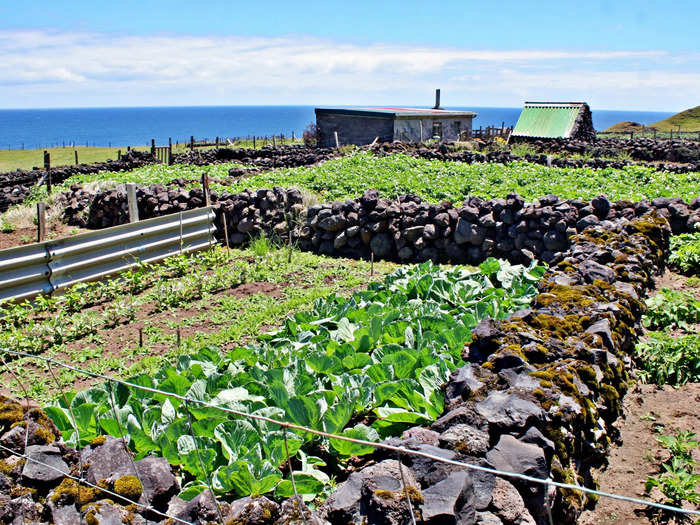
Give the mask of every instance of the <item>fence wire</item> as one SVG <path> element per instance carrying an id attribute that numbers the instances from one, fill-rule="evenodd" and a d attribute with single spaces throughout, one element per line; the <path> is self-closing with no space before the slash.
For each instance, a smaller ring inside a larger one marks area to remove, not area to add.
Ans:
<path id="1" fill-rule="evenodd" d="M 74 371 L 89 377 L 119 384 L 128 388 L 140 390 L 180 400 L 187 404 L 196 404 L 248 419 L 260 421 L 279 426 L 283 430 L 297 430 L 330 439 L 336 439 L 392 452 L 400 457 L 404 455 L 416 456 L 470 470 L 485 472 L 496 476 L 505 477 L 542 485 L 546 488 L 551 486 L 623 501 L 685 515 L 693 515 L 700 516 L 700 510 L 687 509 L 643 499 L 593 489 L 583 486 L 555 481 L 550 478 L 543 479 L 515 472 L 511 472 L 442 457 L 436 455 L 402 446 L 396 446 L 381 442 L 374 442 L 335 434 L 256 414 L 251 414 L 238 410 L 151 387 L 140 385 L 76 367 L 52 358 L 6 349 L 0 349 L 4 353 L 18 357 L 33 359 Z M 166 515 L 149 506 L 132 502 L 143 508 L 147 508 L 162 516 L 175 519 L 183 524 L 189 522 Z M 66 476 L 106 492 L 105 490 L 89 483 L 85 479 Z M 214 492 L 209 480 L 208 486 L 215 502 Z M 17 453 L 0 444 L 2 449 Z M 120 495 L 111 493 L 124 501 L 126 499 Z M 221 511 L 217 503 L 217 509 L 222 522 Z M 287 461 L 291 468 L 290 459 L 287 450 Z M 546 510 L 551 517 L 551 508 Z M 407 496 L 408 506 L 412 505 Z M 22 457 L 27 458 L 25 453 Z M 3 361 L 7 369 L 7 364 Z"/>

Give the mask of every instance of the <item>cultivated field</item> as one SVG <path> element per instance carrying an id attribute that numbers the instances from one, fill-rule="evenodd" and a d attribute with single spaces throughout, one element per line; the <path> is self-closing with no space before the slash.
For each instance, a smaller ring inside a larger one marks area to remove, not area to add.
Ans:
<path id="1" fill-rule="evenodd" d="M 274 239 L 253 229 L 246 249 L 219 248 L 136 268 L 107 281 L 78 285 L 58 296 L 2 306 L 0 346 L 26 355 L 6 354 L 1 369 L 4 396 L 29 397 L 52 421 L 3 400 L 17 414 L 0 419 L 0 443 L 11 444 L 18 427 L 40 446 L 61 438 L 74 450 L 117 450 L 122 437 L 138 465 L 151 456 L 162 458 L 177 487 L 154 503 L 154 487 L 140 473 L 126 491 L 123 467 L 77 462 L 78 452 L 65 452 L 63 461 L 80 475 L 104 468 L 88 493 L 61 496 L 72 484 L 67 476 L 36 488 L 7 453 L 0 464 L 16 494 L 36 494 L 48 500 L 44 512 L 99 513 L 104 494 L 116 493 L 116 508 L 143 498 L 152 509 L 131 508 L 132 514 L 193 520 L 240 519 L 253 507 L 279 517 L 296 493 L 310 518 L 342 523 L 359 519 L 365 507 L 396 524 L 408 522 L 412 511 L 430 524 L 454 520 L 471 504 L 472 523 L 516 523 L 513 511 L 534 521 L 546 519 L 543 491 L 521 483 L 486 477 L 472 479 L 438 464 L 398 455 L 405 465 L 397 470 L 396 453 L 375 449 L 382 440 L 451 459 L 646 498 L 690 509 L 700 504 L 697 383 L 700 379 L 700 233 L 687 232 L 668 238 L 670 229 L 691 228 L 699 211 L 693 199 L 700 196 L 700 172 L 671 173 L 651 164 L 598 169 L 549 167 L 530 162 L 472 163 L 355 151 L 312 166 L 266 170 L 236 161 L 205 165 L 149 165 L 131 171 L 73 175 L 58 185 L 55 194 L 83 185 L 95 193 L 128 182 L 169 185 L 175 178 L 186 181 L 176 192 L 200 187 L 202 173 L 208 174 L 217 197 L 249 190 L 298 187 L 303 195 L 299 216 L 322 224 L 304 252 L 284 235 Z M 490 235 L 501 243 L 509 234 L 536 243 L 555 232 L 569 239 L 547 266 L 535 260 L 524 265 L 488 257 L 471 266 L 420 261 L 426 246 L 455 244 L 466 253 L 488 253 Z M 568 488 L 552 491 L 551 502 L 558 523 L 589 523 L 670 522 L 674 515 L 633 505 L 614 505 Z M 412 264 L 323 256 L 321 246 L 337 246 L 339 235 L 361 246 L 377 234 L 412 248 Z M 276 206 L 271 190 L 248 207 L 230 198 L 231 230 Z M 25 202 L 2 216 L 4 230 L 14 230 L 13 220 L 40 200 L 54 203 L 53 221 L 61 221 L 60 200 L 34 187 Z M 641 393 L 649 411 L 615 429 L 619 415 Z M 643 466 L 624 473 L 625 458 L 639 458 L 641 447 L 648 447 Z M 438 497 L 458 487 L 450 509 L 434 510 Z M 471 198 L 494 199 L 483 214 Z M 433 206 L 420 207 L 404 195 L 412 193 Z M 324 208 L 316 204 L 358 199 Z"/>

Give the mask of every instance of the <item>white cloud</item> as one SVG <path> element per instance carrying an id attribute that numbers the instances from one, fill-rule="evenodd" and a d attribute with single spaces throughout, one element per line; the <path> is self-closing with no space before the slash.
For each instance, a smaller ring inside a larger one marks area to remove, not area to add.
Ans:
<path id="1" fill-rule="evenodd" d="M 473 50 L 456 48 L 379 44 L 355 45 L 302 37 L 296 38 L 168 36 L 133 36 L 36 31 L 0 31 L 0 106 L 8 107 L 85 105 L 196 104 L 295 104 L 430 103 L 432 88 L 442 87 L 451 105 L 518 105 L 527 92 L 561 92 L 566 99 L 585 98 L 586 93 L 609 93 L 612 100 L 618 92 L 636 91 L 639 99 L 667 86 L 683 93 L 700 84 L 697 73 L 687 73 L 688 64 L 699 64 L 697 55 L 672 55 L 664 51 L 536 50 Z M 641 66 L 649 71 L 635 71 Z"/>

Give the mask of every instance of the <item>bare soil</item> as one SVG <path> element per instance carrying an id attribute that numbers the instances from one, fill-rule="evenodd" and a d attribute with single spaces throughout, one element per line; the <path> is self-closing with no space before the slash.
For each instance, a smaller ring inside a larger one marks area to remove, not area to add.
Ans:
<path id="1" fill-rule="evenodd" d="M 37 242 L 37 227 L 31 227 L 29 228 L 20 228 L 8 233 L 0 232 L 0 250 L 29 244 Z M 59 221 L 56 221 L 47 226 L 47 240 L 58 238 L 71 236 L 76 234 L 85 232 L 89 230 L 74 227 L 65 224 Z"/>
<path id="2" fill-rule="evenodd" d="M 657 442 L 656 438 L 661 434 L 672 435 L 679 431 L 691 431 L 700 435 L 700 383 L 689 383 L 680 387 L 649 385 L 637 383 L 623 399 L 623 414 L 614 425 L 620 430 L 619 442 L 610 448 L 608 463 L 597 475 L 600 490 L 621 495 L 663 502 L 663 496 L 656 488 L 648 495 L 644 489 L 644 483 L 648 476 L 655 476 L 662 471 L 661 464 L 669 459 L 669 452 Z M 602 497 L 594 510 L 584 512 L 577 525 L 647 525 L 693 523 L 692 519 L 681 520 L 669 515 L 663 515 L 642 505 Z M 666 287 L 691 292 L 696 298 L 700 298 L 700 289 L 687 286 L 685 277 L 668 270 L 655 280 L 656 290 Z M 684 331 L 675 330 L 670 333 L 675 337 L 684 335 Z M 695 449 L 694 459 L 700 462 L 700 450 Z M 686 505 L 689 509 L 698 507 Z"/>
<path id="3" fill-rule="evenodd" d="M 609 454 L 607 467 L 600 472 L 598 478 L 599 490 L 633 497 L 661 501 L 662 495 L 653 490 L 649 496 L 644 489 L 644 482 L 649 475 L 659 474 L 661 463 L 669 459 L 668 453 L 655 439 L 661 434 L 671 434 L 681 430 L 688 430 L 700 434 L 700 382 L 677 387 L 638 384 L 623 398 L 624 413 L 616 425 L 620 431 L 620 444 L 612 447 Z M 661 523 L 675 523 L 666 517 L 659 519 L 646 511 L 644 506 L 608 498 L 601 498 L 594 511 L 586 511 L 579 520 L 579 525 L 649 525 Z M 700 462 L 700 452 L 695 459 Z"/>

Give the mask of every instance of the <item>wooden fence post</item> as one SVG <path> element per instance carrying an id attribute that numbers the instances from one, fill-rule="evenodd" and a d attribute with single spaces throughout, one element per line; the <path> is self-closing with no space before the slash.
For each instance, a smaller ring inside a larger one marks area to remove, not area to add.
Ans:
<path id="1" fill-rule="evenodd" d="M 136 185 L 133 183 L 127 183 L 126 185 L 128 204 L 128 208 L 129 220 L 132 224 L 139 221 L 138 206 L 136 192 Z"/>
<path id="2" fill-rule="evenodd" d="M 334 131 L 334 137 L 337 150 L 338 149 L 340 149 L 340 145 L 339 141 L 338 132 L 336 131 Z"/>
<path id="3" fill-rule="evenodd" d="M 168 161 L 167 163 L 168 165 L 172 165 L 173 161 L 172 144 L 172 138 L 169 138 L 168 155 Z"/>
<path id="4" fill-rule="evenodd" d="M 79 163 L 78 151 L 76 150 L 74 150 L 75 163 L 76 167 Z"/>
<path id="5" fill-rule="evenodd" d="M 49 151 L 44 150 L 44 168 L 46 172 L 46 177 L 47 193 L 50 194 L 52 190 L 51 170 L 50 155 Z"/>
<path id="6" fill-rule="evenodd" d="M 151 142 L 151 155 L 155 156 L 156 150 L 155 143 L 155 139 L 152 139 Z"/>
<path id="7" fill-rule="evenodd" d="M 253 139 L 253 149 L 256 149 L 256 137 L 254 134 Z"/>
<path id="8" fill-rule="evenodd" d="M 209 178 L 206 172 L 202 174 L 201 179 L 202 186 L 204 197 L 205 206 L 210 206 L 210 195 L 209 182 Z"/>
<path id="9" fill-rule="evenodd" d="M 194 151 L 194 136 L 191 136 L 190 141 L 190 147 L 191 151 Z"/>
<path id="10" fill-rule="evenodd" d="M 121 159 L 121 149 L 118 149 L 117 152 L 117 161 L 120 161 Z"/>
<path id="11" fill-rule="evenodd" d="M 273 148 L 276 148 L 276 138 L 273 134 L 272 139 Z"/>
<path id="12" fill-rule="evenodd" d="M 37 202 L 37 242 L 44 242 L 46 235 L 46 205 L 42 202 Z"/>

